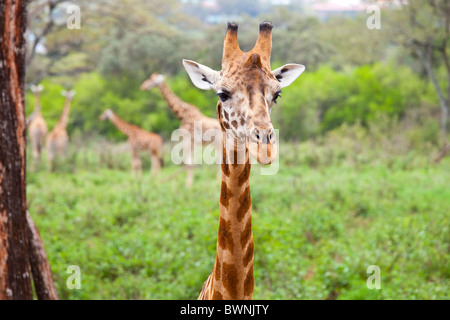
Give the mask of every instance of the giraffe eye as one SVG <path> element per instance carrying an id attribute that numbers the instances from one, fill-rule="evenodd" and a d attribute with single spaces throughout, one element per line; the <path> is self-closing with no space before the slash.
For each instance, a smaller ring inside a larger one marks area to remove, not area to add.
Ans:
<path id="1" fill-rule="evenodd" d="M 216 94 L 218 95 L 220 100 L 223 102 L 227 101 L 228 100 L 230 96 L 229 97 L 229 93 L 225 92 L 220 92 Z"/>
<path id="2" fill-rule="evenodd" d="M 279 91 L 275 93 L 273 98 L 273 102 L 276 103 L 278 98 L 281 98 L 281 91 Z"/>

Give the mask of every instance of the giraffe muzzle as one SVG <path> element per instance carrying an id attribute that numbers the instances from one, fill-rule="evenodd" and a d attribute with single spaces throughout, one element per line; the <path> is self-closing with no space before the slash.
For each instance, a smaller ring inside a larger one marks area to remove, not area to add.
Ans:
<path id="1" fill-rule="evenodd" d="M 276 141 L 275 140 L 275 133 L 273 129 L 272 128 L 264 130 L 261 130 L 257 128 L 255 128 L 251 131 L 250 138 L 254 143 L 263 144 L 271 144 Z"/>
<path id="2" fill-rule="evenodd" d="M 252 155 L 260 164 L 267 165 L 272 163 L 276 159 L 277 155 L 277 146 L 276 135 L 273 128 L 264 129 L 254 128 L 250 131 L 249 138 L 249 150 Z"/>

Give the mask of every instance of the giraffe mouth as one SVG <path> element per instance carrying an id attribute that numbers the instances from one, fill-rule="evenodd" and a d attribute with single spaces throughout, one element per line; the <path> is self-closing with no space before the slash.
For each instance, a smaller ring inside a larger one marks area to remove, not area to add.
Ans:
<path id="1" fill-rule="evenodd" d="M 256 143 L 249 141 L 249 149 L 250 153 L 258 162 L 259 163 L 263 165 L 269 165 L 275 161 L 277 157 L 278 153 L 278 148 L 276 142 L 270 144 Z"/>
<path id="2" fill-rule="evenodd" d="M 262 165 L 268 165 L 274 162 L 278 155 L 278 149 L 275 132 L 273 128 L 262 130 L 257 128 L 253 128 L 250 132 L 248 138 L 249 142 L 248 146 L 250 154 Z"/>
<path id="3" fill-rule="evenodd" d="M 236 149 L 243 150 L 247 149 L 252 157 L 259 163 L 263 165 L 269 165 L 277 159 L 278 153 L 278 146 L 275 133 L 264 136 L 261 132 L 262 130 L 256 130 L 257 134 L 256 135 L 254 130 L 243 132 L 236 132 L 233 130 L 225 130 L 224 142 L 228 149 Z M 273 129 L 268 132 L 274 132 Z"/>
<path id="4" fill-rule="evenodd" d="M 142 84 L 140 88 L 142 91 L 146 91 L 151 89 L 153 87 L 152 84 L 144 84 L 146 83 Z"/>

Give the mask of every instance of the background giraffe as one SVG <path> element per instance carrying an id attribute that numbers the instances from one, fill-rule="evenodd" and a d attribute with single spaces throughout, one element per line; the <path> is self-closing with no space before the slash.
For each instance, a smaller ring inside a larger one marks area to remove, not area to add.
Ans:
<path id="1" fill-rule="evenodd" d="M 139 154 L 140 151 L 149 151 L 151 158 L 151 174 L 159 175 L 163 162 L 162 153 L 163 155 L 163 140 L 158 134 L 147 131 L 135 125 L 129 124 L 119 117 L 110 109 L 106 109 L 101 115 L 99 119 L 102 121 L 108 119 L 116 126 L 118 130 L 125 134 L 128 138 L 128 144 L 130 145 L 132 158 L 131 159 L 131 171 L 133 176 L 142 176 L 142 169 L 141 160 Z"/>
<path id="2" fill-rule="evenodd" d="M 288 64 L 271 72 L 270 65 L 271 47 L 272 41 L 271 36 L 272 24 L 264 21 L 260 26 L 259 37 L 253 49 L 248 52 L 242 52 L 239 48 L 237 37 L 238 25 L 230 22 L 225 36 L 222 63 L 222 70 L 219 72 L 192 61 L 183 60 L 184 65 L 193 83 L 201 89 L 213 89 L 219 96 L 217 111 L 223 134 L 223 149 L 222 180 L 220 196 L 220 215 L 216 257 L 213 270 L 203 287 L 198 299 L 252 299 L 254 286 L 253 264 L 254 250 L 251 221 L 250 170 L 249 153 L 261 164 L 271 164 L 277 158 L 277 143 L 270 117 L 270 112 L 281 92 L 281 88 L 289 85 L 306 69 L 302 65 Z"/>
<path id="3" fill-rule="evenodd" d="M 32 150 L 33 162 L 33 166 L 40 162 L 41 156 L 42 148 L 44 144 L 45 138 L 48 132 L 48 128 L 46 122 L 41 113 L 40 94 L 44 87 L 41 85 L 36 86 L 32 85 L 30 90 L 33 92 L 35 99 L 35 103 L 33 113 L 26 119 L 30 141 Z"/>
<path id="4" fill-rule="evenodd" d="M 46 141 L 47 159 L 50 171 L 54 170 L 53 169 L 53 162 L 56 155 L 63 156 L 65 152 L 68 145 L 69 139 L 66 129 L 68 122 L 71 102 L 75 94 L 75 90 L 67 91 L 63 90 L 62 94 L 65 98 L 65 105 L 61 115 L 58 122 L 53 129 L 49 134 Z"/>
<path id="5" fill-rule="evenodd" d="M 147 80 L 142 83 L 141 90 L 149 90 L 156 86 L 161 92 L 168 105 L 177 118 L 181 121 L 180 128 L 188 131 L 191 137 L 190 148 L 186 147 L 182 150 L 186 150 L 188 154 L 185 155 L 185 164 L 188 172 L 187 173 L 186 186 L 189 187 L 193 184 L 193 156 L 194 158 L 193 148 L 194 144 L 200 145 L 209 144 L 212 142 L 204 139 L 203 133 L 208 130 L 214 130 L 219 133 L 220 127 L 219 122 L 215 119 L 203 115 L 197 107 L 182 100 L 174 93 L 170 89 L 165 82 L 165 77 L 162 75 L 154 72 Z M 196 122 L 201 123 L 202 132 L 195 132 L 194 125 Z M 216 155 L 220 150 L 221 141 L 214 141 L 214 146 L 216 150 Z M 220 133 L 215 136 L 221 137 Z M 183 142 L 189 142 L 184 140 L 183 140 Z"/>

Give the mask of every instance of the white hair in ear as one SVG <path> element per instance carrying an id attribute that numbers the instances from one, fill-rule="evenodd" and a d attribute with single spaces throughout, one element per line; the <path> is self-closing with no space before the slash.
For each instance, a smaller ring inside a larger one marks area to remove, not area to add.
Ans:
<path id="1" fill-rule="evenodd" d="M 285 87 L 289 86 L 291 84 L 303 73 L 305 69 L 305 65 L 295 64 L 287 64 L 283 66 L 272 71 L 272 73 L 275 77 L 280 83 L 282 88 Z"/>
<path id="2" fill-rule="evenodd" d="M 214 85 L 218 80 L 219 76 L 219 72 L 193 61 L 183 59 L 183 65 L 190 78 L 194 85 L 201 89 L 206 90 L 213 89 Z"/>

